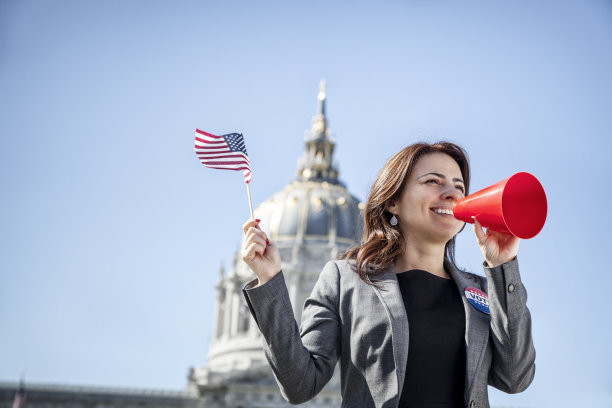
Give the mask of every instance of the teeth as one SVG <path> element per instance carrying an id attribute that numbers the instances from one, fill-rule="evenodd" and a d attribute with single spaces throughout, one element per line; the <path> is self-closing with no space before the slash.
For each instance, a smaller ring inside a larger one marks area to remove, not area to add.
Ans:
<path id="1" fill-rule="evenodd" d="M 448 209 L 441 209 L 439 208 L 434 210 L 436 213 L 443 214 L 453 215 L 452 211 Z"/>

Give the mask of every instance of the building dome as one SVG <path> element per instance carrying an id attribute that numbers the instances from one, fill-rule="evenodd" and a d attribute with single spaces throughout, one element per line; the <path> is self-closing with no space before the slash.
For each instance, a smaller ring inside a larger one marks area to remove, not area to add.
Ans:
<path id="1" fill-rule="evenodd" d="M 337 243 L 352 245 L 358 239 L 361 232 L 361 210 L 363 205 L 340 184 L 334 184 L 324 181 L 302 181 L 296 180 L 264 202 L 255 211 L 256 217 L 262 220 L 261 227 L 277 245 L 291 244 L 298 242 L 316 242 Z"/>

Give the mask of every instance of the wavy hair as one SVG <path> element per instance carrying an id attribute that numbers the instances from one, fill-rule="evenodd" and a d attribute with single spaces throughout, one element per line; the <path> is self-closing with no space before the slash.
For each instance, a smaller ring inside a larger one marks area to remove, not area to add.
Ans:
<path id="1" fill-rule="evenodd" d="M 433 144 L 423 143 L 417 143 L 409 146 L 397 153 L 388 160 L 379 173 L 372 187 L 365 206 L 364 215 L 364 228 L 361 243 L 349 249 L 340 255 L 340 259 L 352 260 L 351 265 L 355 271 L 365 283 L 376 286 L 371 277 L 378 275 L 391 266 L 397 256 L 401 255 L 404 249 L 405 241 L 400 229 L 393 227 L 390 223 L 391 214 L 386 209 L 388 204 L 399 199 L 403 191 L 406 181 L 411 174 L 419 158 L 429 153 L 442 153 L 446 154 L 455 160 L 459 166 L 465 184 L 465 195 L 469 195 L 470 173 L 469 159 L 464 149 L 453 143 L 442 141 Z M 445 249 L 445 256 L 455 267 L 455 236 L 447 242 Z"/>

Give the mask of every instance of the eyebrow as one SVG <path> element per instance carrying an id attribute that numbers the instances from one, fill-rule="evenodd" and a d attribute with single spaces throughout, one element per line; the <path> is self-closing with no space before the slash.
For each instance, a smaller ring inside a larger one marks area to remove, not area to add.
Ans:
<path id="1" fill-rule="evenodd" d="M 440 178 L 445 179 L 447 178 L 443 174 L 432 172 L 430 172 L 418 177 L 417 180 L 430 175 L 434 175 Z M 465 184 L 462 179 L 457 178 L 453 178 L 452 181 L 455 182 L 459 182 L 463 184 Z"/>

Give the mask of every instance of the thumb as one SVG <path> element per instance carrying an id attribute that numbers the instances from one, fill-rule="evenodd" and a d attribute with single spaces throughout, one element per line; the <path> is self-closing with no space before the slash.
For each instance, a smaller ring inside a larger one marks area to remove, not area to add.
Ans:
<path id="1" fill-rule="evenodd" d="M 473 216 L 472 218 L 474 222 L 473 226 L 474 230 L 477 240 L 478 244 L 482 246 L 483 245 L 485 244 L 487 240 L 487 236 L 482 226 L 477 219 Z"/>

